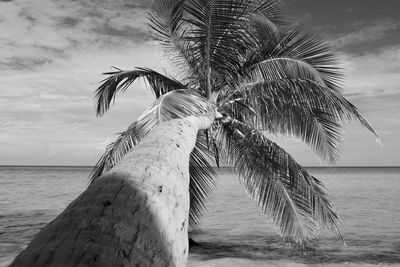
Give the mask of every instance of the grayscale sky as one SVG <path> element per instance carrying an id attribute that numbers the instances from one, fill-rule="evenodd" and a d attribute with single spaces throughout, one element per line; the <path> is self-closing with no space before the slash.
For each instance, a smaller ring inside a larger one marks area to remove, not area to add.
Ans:
<path id="1" fill-rule="evenodd" d="M 151 67 L 161 72 L 168 71 L 168 63 L 162 60 L 161 51 L 149 40 L 144 8 L 148 8 L 150 1 L 144 0 L 77 0 L 73 1 L 53 0 L 0 0 L 0 165 L 93 165 L 102 154 L 107 144 L 116 138 L 116 133 L 123 131 L 152 101 L 152 96 L 143 83 L 137 83 L 129 89 L 127 93 L 118 97 L 113 108 L 104 117 L 96 118 L 94 110 L 93 93 L 102 77 L 100 73 L 111 70 L 111 66 L 127 69 L 140 66 Z M 345 94 L 363 113 L 381 137 L 382 145 L 378 145 L 372 135 L 357 124 L 346 126 L 341 159 L 337 165 L 385 166 L 400 165 L 400 43 L 400 0 L 292 0 L 292 8 L 300 22 L 308 29 L 318 32 L 339 51 L 346 77 Z M 295 141 L 276 140 L 300 162 L 306 166 L 322 164 L 306 146 Z"/>

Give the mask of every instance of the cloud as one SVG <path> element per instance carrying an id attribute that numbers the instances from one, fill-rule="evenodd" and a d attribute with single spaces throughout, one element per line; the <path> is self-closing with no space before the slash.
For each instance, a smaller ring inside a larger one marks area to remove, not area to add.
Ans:
<path id="1" fill-rule="evenodd" d="M 381 94 L 400 94 L 400 45 L 395 46 L 385 47 L 378 50 L 362 54 L 344 53 L 342 54 L 344 71 L 346 75 L 345 84 L 345 94 L 352 94 L 374 95 Z"/>
<path id="2" fill-rule="evenodd" d="M 81 19 L 79 18 L 75 18 L 70 16 L 66 16 L 59 19 L 58 24 L 60 27 L 67 28 L 72 28 L 78 25 L 81 21 Z"/>
<path id="3" fill-rule="evenodd" d="M 35 67 L 50 63 L 53 61 L 49 58 L 33 57 L 26 57 L 10 56 L 12 57 L 8 57 L 5 61 L 0 61 L 0 70 L 2 69 L 6 70 L 7 69 L 19 70 L 26 69 L 34 69 Z"/>
<path id="4" fill-rule="evenodd" d="M 376 41 L 382 39 L 386 37 L 395 31 L 398 30 L 400 23 L 395 21 L 392 19 L 386 19 L 380 20 L 372 24 L 366 25 L 360 22 L 356 23 L 352 23 L 356 30 L 349 32 L 345 34 L 339 34 L 331 38 L 331 42 L 337 47 L 343 47 L 350 46 L 354 47 L 366 43 Z"/>
<path id="5" fill-rule="evenodd" d="M 72 1 L 60 1 L 42 0 L 34 1 L 24 0 L 10 3 L 1 3 L 0 24 L 1 28 L 10 30 L 0 32 L 0 66 L 4 69 L 8 66 L 12 69 L 30 69 L 46 64 L 51 64 L 55 57 L 63 58 L 73 56 L 76 52 L 89 47 L 93 50 L 101 50 L 125 47 L 129 47 L 134 43 L 148 42 L 148 32 L 145 22 L 146 13 L 144 9 L 147 6 L 144 1 L 139 1 L 135 4 L 128 4 L 123 1 L 90 1 L 86 0 Z"/>

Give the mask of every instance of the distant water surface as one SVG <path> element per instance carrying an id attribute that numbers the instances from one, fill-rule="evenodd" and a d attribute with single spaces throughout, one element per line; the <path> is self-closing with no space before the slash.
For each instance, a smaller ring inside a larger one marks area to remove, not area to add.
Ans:
<path id="1" fill-rule="evenodd" d="M 317 256 L 303 256 L 284 243 L 257 206 L 245 193 L 236 176 L 228 170 L 218 170 L 219 176 L 218 188 L 209 206 L 209 211 L 202 221 L 202 231 L 197 233 L 194 239 L 202 245 L 191 250 L 189 261 L 189 266 L 341 266 L 345 264 L 349 266 L 400 266 L 400 168 L 309 168 L 310 172 L 324 182 L 342 220 L 341 228 L 347 243 L 347 247 L 333 234 L 326 230 L 322 231 Z M 58 214 L 86 188 L 90 168 L 82 167 L 0 167 L 0 266 L 6 266 L 26 246 L 36 233 Z"/>

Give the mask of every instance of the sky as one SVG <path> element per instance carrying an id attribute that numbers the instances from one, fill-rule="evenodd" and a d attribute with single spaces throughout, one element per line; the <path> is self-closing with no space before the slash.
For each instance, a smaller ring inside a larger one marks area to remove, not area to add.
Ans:
<path id="1" fill-rule="evenodd" d="M 94 108 L 93 93 L 103 78 L 101 73 L 110 71 L 112 66 L 124 69 L 132 69 L 136 67 L 149 67 L 163 73 L 169 68 L 158 47 L 150 40 L 146 23 L 146 10 L 151 5 L 149 0 L 34 0 L 0 0 L 0 165 L 94 165 L 102 154 L 107 144 L 112 141 L 152 103 L 153 96 L 143 83 L 136 83 L 124 94 L 118 96 L 112 109 L 102 117 L 96 117 Z M 305 28 L 321 35 L 338 51 L 346 78 L 344 86 L 345 96 L 358 107 L 380 136 L 382 145 L 375 142 L 375 138 L 357 123 L 346 125 L 341 157 L 336 166 L 400 166 L 400 15 L 400 0 L 288 0 L 295 18 Z M 276 138 L 275 140 L 305 166 L 325 166 L 305 144 Z"/>

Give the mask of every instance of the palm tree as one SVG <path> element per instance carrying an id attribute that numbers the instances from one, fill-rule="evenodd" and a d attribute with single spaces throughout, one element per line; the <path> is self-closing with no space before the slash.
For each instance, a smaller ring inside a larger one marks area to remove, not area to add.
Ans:
<path id="1" fill-rule="evenodd" d="M 358 121 L 376 136 L 375 132 L 353 104 L 344 98 L 342 91 L 342 73 L 336 55 L 329 46 L 313 34 L 305 32 L 298 26 L 289 23 L 290 19 L 282 14 L 282 4 L 276 0 L 156 0 L 153 8 L 149 13 L 149 24 L 152 30 L 152 38 L 158 42 L 175 70 L 176 78 L 144 67 L 128 70 L 116 69 L 108 75 L 96 92 L 97 115 L 101 116 L 108 110 L 117 93 L 124 92 L 136 79 L 145 79 L 158 100 L 108 147 L 91 174 L 92 182 L 110 169 L 160 122 L 170 119 L 184 117 L 192 114 L 191 106 L 177 106 L 175 102 L 194 91 L 215 105 L 224 118 L 215 120 L 211 128 L 198 134 L 196 145 L 190 156 L 190 204 L 189 225 L 191 230 L 200 227 L 199 219 L 206 209 L 206 203 L 217 178 L 209 160 L 219 166 L 220 157 L 236 170 L 245 189 L 257 202 L 279 230 L 284 240 L 304 251 L 312 251 L 315 246 L 317 229 L 325 227 L 332 229 L 341 237 L 338 216 L 328 198 L 320 181 L 311 175 L 292 158 L 286 151 L 266 137 L 265 133 L 294 137 L 309 145 L 322 160 L 333 163 L 339 158 L 343 122 Z M 169 96 L 176 91 L 180 93 Z"/>
<path id="2" fill-rule="evenodd" d="M 188 104 L 195 113 L 191 116 L 170 120 L 155 128 L 111 170 L 97 179 L 58 216 L 44 227 L 10 265 L 14 267 L 83 266 L 186 266 L 188 253 L 189 176 L 189 157 L 196 143 L 198 130 L 210 128 L 216 116 L 215 107 L 202 97 L 177 90 L 168 95 L 164 101 L 179 104 L 179 108 Z M 160 111 L 163 115 L 168 116 L 168 112 Z M 186 97 L 176 97 L 176 94 L 182 94 Z"/>

